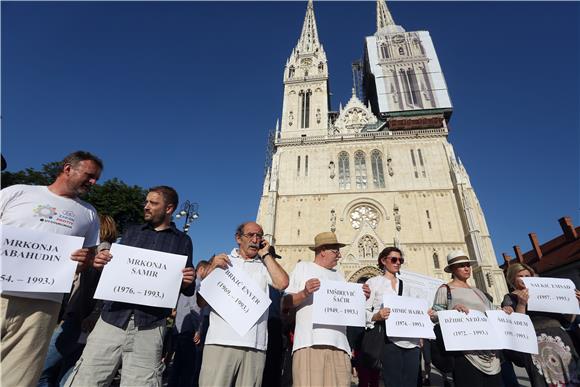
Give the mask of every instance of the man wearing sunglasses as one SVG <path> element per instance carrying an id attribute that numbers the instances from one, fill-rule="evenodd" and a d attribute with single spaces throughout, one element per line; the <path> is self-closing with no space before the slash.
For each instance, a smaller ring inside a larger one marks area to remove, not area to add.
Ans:
<path id="1" fill-rule="evenodd" d="M 314 262 L 299 262 L 290 276 L 290 283 L 283 303 L 286 310 L 296 308 L 296 323 L 293 350 L 293 382 L 295 386 L 340 387 L 351 387 L 351 369 L 350 356 L 351 350 L 347 339 L 345 326 L 329 326 L 312 325 L 312 313 L 313 293 L 320 289 L 320 280 L 345 281 L 344 276 L 336 267 L 341 256 L 340 249 L 346 245 L 338 242 L 336 235 L 332 232 L 322 232 L 315 237 L 315 244 L 309 248 L 315 252 Z M 367 284 L 362 286 L 366 299 L 371 294 Z"/>
<path id="2" fill-rule="evenodd" d="M 266 352 L 268 339 L 267 332 L 268 310 L 265 311 L 258 321 L 244 336 L 239 335 L 212 307 L 210 314 L 210 323 L 206 338 L 199 382 L 199 387 L 222 386 L 260 386 L 266 357 Z M 237 227 L 235 237 L 238 247 L 233 249 L 229 255 L 223 253 L 213 257 L 208 273 L 216 269 L 225 269 L 230 266 L 234 266 L 238 269 L 244 270 L 248 276 L 254 280 L 256 285 L 267 294 L 269 285 L 279 290 L 284 290 L 288 285 L 288 275 L 278 263 L 270 251 L 270 243 L 264 239 L 263 228 L 255 222 L 246 222 Z M 200 296 L 201 303 L 206 303 Z"/>

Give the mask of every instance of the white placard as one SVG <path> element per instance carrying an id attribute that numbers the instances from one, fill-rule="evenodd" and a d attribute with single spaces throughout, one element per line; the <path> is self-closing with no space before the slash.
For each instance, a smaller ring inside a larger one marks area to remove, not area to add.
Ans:
<path id="1" fill-rule="evenodd" d="M 538 354 L 538 344 L 535 329 L 528 315 L 519 313 L 513 313 L 509 315 L 502 310 L 486 311 L 490 323 L 494 328 L 502 344 L 502 348 L 522 352 L 533 354 Z"/>
<path id="2" fill-rule="evenodd" d="M 398 276 L 404 283 L 403 289 L 406 296 L 422 299 L 427 301 L 429 306 L 433 305 L 435 295 L 438 289 L 445 282 L 442 280 L 405 270 L 401 270 Z"/>
<path id="3" fill-rule="evenodd" d="M 113 258 L 104 267 L 95 293 L 94 298 L 156 307 L 175 308 L 183 278 L 182 269 L 186 266 L 187 256 L 168 253 L 118 244 L 113 244 L 110 251 Z"/>
<path id="4" fill-rule="evenodd" d="M 17 227 L 0 225 L 1 243 L 1 257 L 0 265 L 1 291 L 45 292 L 64 293 L 70 292 L 78 262 L 70 260 L 71 253 L 81 248 L 84 241 L 83 237 L 72 236 L 57 234 Z"/>
<path id="5" fill-rule="evenodd" d="M 260 318 L 270 305 L 271 301 L 266 293 L 258 287 L 251 277 L 242 269 L 231 266 L 225 270 L 218 268 L 214 269 L 201 283 L 201 287 L 199 292 L 214 310 L 240 335 L 244 336 L 250 329 Z"/>
<path id="6" fill-rule="evenodd" d="M 350 283 L 341 281 L 321 280 L 320 289 L 313 294 L 313 323 L 326 325 L 347 326 L 355 326 L 364 327 L 366 324 L 365 307 L 365 297 L 361 284 Z"/>
<path id="7" fill-rule="evenodd" d="M 385 322 L 386 326 L 386 334 L 391 337 L 420 338 L 424 338 L 435 339 L 432 323 L 427 312 L 429 307 L 426 300 L 414 298 L 387 294 L 383 298 L 383 305 L 390 308 L 390 314 L 388 318 Z"/>
<path id="8" fill-rule="evenodd" d="M 578 301 L 575 295 L 575 285 L 570 279 L 539 277 L 523 277 L 522 279 L 529 292 L 528 307 L 528 311 L 538 311 L 568 314 L 580 314 L 580 310 Z"/>
<path id="9" fill-rule="evenodd" d="M 474 310 L 470 310 L 469 315 L 455 310 L 438 311 L 437 313 L 446 351 L 485 350 L 501 349 L 502 345 L 495 330 L 484 313 Z"/>

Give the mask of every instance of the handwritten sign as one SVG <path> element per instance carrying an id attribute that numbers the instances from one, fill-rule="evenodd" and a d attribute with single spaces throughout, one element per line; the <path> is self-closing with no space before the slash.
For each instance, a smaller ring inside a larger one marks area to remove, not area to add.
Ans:
<path id="1" fill-rule="evenodd" d="M 117 244 L 113 244 L 110 251 L 113 257 L 103 270 L 95 293 L 94 298 L 106 300 L 158 307 L 171 308 L 175 307 L 182 281 L 182 269 L 186 266 L 187 256 L 168 253 Z"/>
<path id="2" fill-rule="evenodd" d="M 398 276 L 404 283 L 404 294 L 410 297 L 422 299 L 427 301 L 428 305 L 432 305 L 438 288 L 445 282 L 442 280 L 405 270 L 401 270 Z"/>
<path id="3" fill-rule="evenodd" d="M 365 306 L 365 297 L 362 289 L 362 285 L 340 281 L 322 280 L 319 290 L 314 293 L 313 298 L 313 323 L 327 325 L 350 326 L 356 326 L 363 327 L 366 325 Z"/>
<path id="4" fill-rule="evenodd" d="M 429 307 L 426 300 L 409 297 L 399 296 L 387 294 L 383 298 L 383 305 L 390 308 L 391 312 L 388 318 L 385 322 L 386 326 L 386 334 L 391 337 L 424 338 L 435 339 L 435 335 L 433 329 L 433 325 L 427 313 Z"/>
<path id="5" fill-rule="evenodd" d="M 218 268 L 212 271 L 201 283 L 200 293 L 213 309 L 240 335 L 244 336 L 250 329 L 260 318 L 270 305 L 271 301 L 268 295 L 256 285 L 252 278 L 248 276 L 244 270 L 232 266 L 225 270 Z"/>
<path id="6" fill-rule="evenodd" d="M 484 350 L 501 349 L 502 345 L 495 330 L 484 313 L 474 310 L 472 310 L 467 314 L 454 310 L 438 311 L 438 317 L 446 350 L 450 351 L 479 350 Z"/>
<path id="7" fill-rule="evenodd" d="M 509 315 L 503 311 L 499 310 L 495 311 L 486 311 L 490 323 L 497 333 L 497 337 L 500 339 L 503 349 L 510 349 L 516 351 L 534 354 L 538 354 L 538 344 L 535 329 L 528 315 L 519 313 L 513 313 Z"/>
<path id="8" fill-rule="evenodd" d="M 580 314 L 580 310 L 578 302 L 575 295 L 575 285 L 571 280 L 558 278 L 536 277 L 526 277 L 522 279 L 529 292 L 528 311 L 538 311 L 559 313 L 568 314 Z"/>
<path id="9" fill-rule="evenodd" d="M 10 226 L 0 226 L 1 241 L 1 249 L 0 274 L 2 291 L 45 292 L 66 293 L 70 291 L 77 266 L 77 262 L 70 260 L 71 253 L 82 247 L 85 238 L 51 233 Z"/>

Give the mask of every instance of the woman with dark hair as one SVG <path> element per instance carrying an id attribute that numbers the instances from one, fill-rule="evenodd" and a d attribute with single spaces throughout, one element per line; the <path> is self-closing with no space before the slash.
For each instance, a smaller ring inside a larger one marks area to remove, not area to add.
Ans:
<path id="1" fill-rule="evenodd" d="M 528 314 L 535 328 L 538 341 L 539 355 L 533 355 L 516 352 L 508 352 L 510 360 L 519 366 L 525 368 L 529 376 L 532 387 L 559 386 L 580 386 L 580 380 L 577 367 L 578 357 L 571 339 L 565 329 L 569 328 L 575 316 L 543 312 L 527 311 L 527 304 L 529 295 L 522 278 L 536 276 L 535 271 L 528 265 L 521 263 L 514 263 L 509 266 L 506 278 L 512 292 L 504 296 L 502 306 L 511 306 L 516 312 Z"/>
<path id="2" fill-rule="evenodd" d="M 383 298 L 384 294 L 402 295 L 403 283 L 397 276 L 404 261 L 401 250 L 395 247 L 387 247 L 378 255 L 378 266 L 385 274 L 371 278 L 366 282 L 370 288 L 371 294 L 366 303 L 367 328 L 373 328 L 376 323 L 384 325 L 390 314 L 390 308 L 383 306 Z M 383 380 L 385 387 L 416 387 L 420 366 L 420 350 L 419 346 L 420 340 L 411 338 L 385 337 L 385 343 L 381 357 Z M 378 386 L 378 374 L 376 374 L 376 380 L 371 386 Z"/>

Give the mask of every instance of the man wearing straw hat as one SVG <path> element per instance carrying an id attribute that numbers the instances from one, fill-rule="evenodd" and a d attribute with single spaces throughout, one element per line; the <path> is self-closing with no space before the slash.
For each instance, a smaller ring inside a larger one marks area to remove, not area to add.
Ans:
<path id="1" fill-rule="evenodd" d="M 332 232 L 324 232 L 316 235 L 314 245 L 309 248 L 315 252 L 314 262 L 299 262 L 290 276 L 290 283 L 283 303 L 286 309 L 296 308 L 296 323 L 293 350 L 293 382 L 295 386 L 350 386 L 351 380 L 350 348 L 347 339 L 345 326 L 313 326 L 312 319 L 312 313 L 313 293 L 320 289 L 320 280 L 345 281 L 344 276 L 336 267 L 341 256 L 340 249 L 346 244 L 338 242 L 336 235 Z M 365 297 L 369 297 L 370 291 L 367 285 L 363 285 Z"/>

